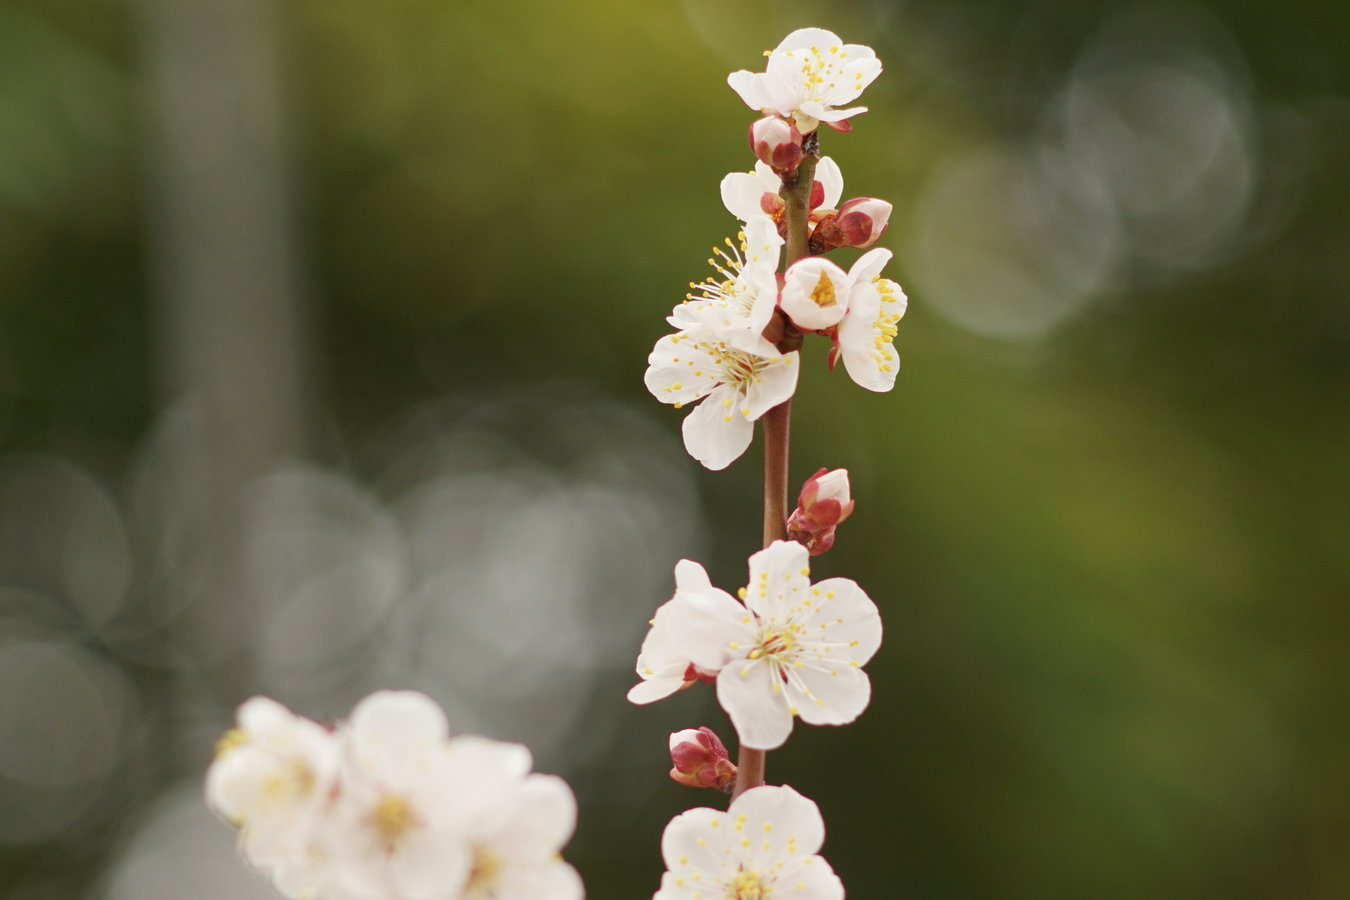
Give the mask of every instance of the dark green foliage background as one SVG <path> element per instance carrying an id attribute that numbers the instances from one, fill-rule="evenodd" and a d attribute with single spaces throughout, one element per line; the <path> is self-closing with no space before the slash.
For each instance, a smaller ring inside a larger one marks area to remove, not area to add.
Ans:
<path id="1" fill-rule="evenodd" d="M 834 464 L 851 468 L 860 508 L 817 572 L 855 577 L 883 607 L 888 637 L 872 666 L 873 706 L 850 729 L 799 729 L 769 771 L 820 802 L 829 832 L 825 852 L 855 898 L 1028 897 L 1336 898 L 1350 895 L 1347 462 L 1350 450 L 1350 16 L 1335 2 L 1205 2 L 1246 61 L 1251 98 L 1295 120 L 1300 146 L 1260 146 L 1267 167 L 1299 153 L 1301 175 L 1278 227 L 1212 265 L 1164 279 L 1137 273 L 1035 342 L 978 336 L 942 318 L 898 258 L 889 274 L 911 290 L 898 342 L 905 365 L 894 394 L 874 396 L 824 372 L 821 347 L 811 348 L 794 417 L 794 477 Z M 750 166 L 743 135 L 750 116 L 723 81 L 794 27 L 818 23 L 874 47 L 887 66 L 851 136 L 824 135 L 852 190 L 894 200 L 895 220 L 883 244 L 902 248 L 925 177 L 953 156 L 986 142 L 1015 139 L 1116 5 L 1049 0 L 831 4 L 626 2 L 294 0 L 276 6 L 306 300 L 310 446 L 318 461 L 334 464 L 396 410 L 449 393 L 531 391 L 564 380 L 581 392 L 649 409 L 677 443 L 680 414 L 655 406 L 640 384 L 646 355 L 709 247 L 733 227 L 715 192 L 721 174 Z M 116 479 L 162 404 L 147 254 L 145 72 L 132 8 L 122 0 L 0 0 L 0 453 L 58 453 Z M 647 897 L 659 879 L 658 833 L 672 814 L 705 800 L 671 785 L 634 809 L 602 769 L 569 772 L 581 795 L 581 827 L 568 852 L 597 900 Z M 168 763 L 79 839 L 0 849 L 0 895 L 29 899 L 47 876 L 96 897 L 101 871 L 158 786 L 195 773 Z M 695 475 L 714 526 L 713 579 L 733 587 L 758 534 L 754 451 L 726 472 Z M 591 706 L 640 738 L 613 747 L 616 757 L 651 748 L 651 779 L 662 779 L 662 735 L 698 714 L 717 722 L 706 694 L 636 711 L 617 680 Z M 125 662 L 129 675 L 153 699 L 164 675 Z M 182 722 L 149 720 L 155 738 L 169 743 Z M 664 598 L 633 597 L 639 617 Z M 717 25 L 710 44 L 693 24 Z"/>

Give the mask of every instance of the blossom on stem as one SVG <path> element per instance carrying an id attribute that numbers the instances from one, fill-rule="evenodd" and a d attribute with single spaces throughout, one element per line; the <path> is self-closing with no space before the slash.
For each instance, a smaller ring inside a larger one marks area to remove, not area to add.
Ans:
<path id="1" fill-rule="evenodd" d="M 700 327 L 661 338 L 650 355 L 644 379 L 647 388 L 657 399 L 680 408 L 687 403 L 703 400 L 685 419 L 682 430 L 686 451 L 706 467 L 713 470 L 723 469 L 743 453 L 753 437 L 753 422 L 791 397 L 796 389 L 799 353 L 782 354 L 776 350 L 759 354 L 736 348 L 733 339 L 710 327 Z"/>
<path id="2" fill-rule="evenodd" d="M 671 734 L 669 744 L 673 767 L 670 772 L 672 779 L 686 786 L 717 789 L 729 794 L 735 786 L 737 768 L 730 760 L 724 744 L 710 728 L 703 726 L 696 729 L 685 729 Z"/>
<path id="3" fill-rule="evenodd" d="M 662 840 L 662 853 L 667 869 L 653 900 L 687 900 L 721 898 L 736 900 L 765 900 L 782 897 L 797 900 L 844 900 L 844 887 L 828 863 L 818 852 L 824 840 L 824 822 L 815 803 L 787 786 L 760 786 L 742 793 L 725 812 L 709 808 L 694 808 L 678 815 L 667 825 Z"/>
<path id="4" fill-rule="evenodd" d="M 725 207 L 730 213 L 746 223 L 756 216 L 767 215 L 777 224 L 784 220 L 785 208 L 781 195 L 782 179 L 768 164 L 757 162 L 752 173 L 736 172 L 724 176 L 720 185 L 721 196 Z M 844 183 L 841 170 L 831 157 L 820 157 L 816 165 L 809 203 L 809 210 L 834 209 L 842 196 Z"/>
<path id="5" fill-rule="evenodd" d="M 812 232 L 811 245 L 814 252 L 823 252 L 840 247 L 866 248 L 871 246 L 887 228 L 893 207 L 889 202 L 875 198 L 863 197 L 851 199 L 843 204 L 837 211 L 825 214 Z"/>
<path id="6" fill-rule="evenodd" d="M 843 320 L 849 308 L 850 276 L 837 265 L 821 257 L 810 256 L 795 262 L 786 270 L 779 305 L 797 328 L 805 332 L 820 331 L 831 327 Z"/>
<path id="7" fill-rule="evenodd" d="M 849 313 L 838 326 L 835 335 L 836 347 L 830 352 L 831 369 L 838 357 L 842 356 L 847 373 L 858 385 L 872 391 L 885 392 L 893 388 L 900 364 L 893 342 L 898 332 L 898 324 L 907 309 L 907 298 L 898 284 L 881 276 L 880 272 L 892 255 L 889 250 L 876 248 L 858 258 L 850 271 Z"/>
<path id="8" fill-rule="evenodd" d="M 751 124 L 749 132 L 750 147 L 758 159 L 782 177 L 789 178 L 795 175 L 798 165 L 803 157 L 802 136 L 793 123 L 778 116 L 767 116 Z"/>
<path id="9" fill-rule="evenodd" d="M 776 308 L 778 292 L 777 271 L 780 250 L 784 242 L 772 220 L 763 214 L 749 218 L 744 229 L 738 236 L 739 246 L 726 239 L 728 251 L 716 246 L 709 261 L 716 273 L 701 283 L 693 283 L 685 301 L 676 306 L 667 321 L 682 332 L 705 327 L 735 348 L 759 356 L 775 356 L 778 350 L 762 336 Z"/>
<path id="10" fill-rule="evenodd" d="M 857 99 L 864 89 L 880 74 L 882 67 L 873 50 L 863 45 L 843 44 L 838 35 L 821 28 L 806 28 L 792 32 L 769 54 L 765 73 L 757 73 L 741 70 L 728 75 L 728 83 L 748 106 L 767 115 L 775 114 L 792 119 L 803 135 L 814 131 L 820 121 L 838 130 L 847 131 L 849 117 L 866 111 L 866 107 L 836 108 Z"/>
<path id="11" fill-rule="evenodd" d="M 808 549 L 793 541 L 777 541 L 749 558 L 750 582 L 741 592 L 744 604 L 702 579 L 680 589 L 658 612 L 658 621 L 673 650 L 704 672 L 716 672 L 717 699 L 729 715 L 742 745 L 768 751 L 781 745 L 791 732 L 794 716 L 812 725 L 851 723 L 865 708 L 870 698 L 870 681 L 861 669 L 879 646 L 882 628 L 877 608 L 852 579 L 832 578 L 813 585 L 809 582 Z M 685 560 L 680 564 L 692 571 L 698 564 Z"/>
<path id="12" fill-rule="evenodd" d="M 835 537 L 835 527 L 850 516 L 854 507 L 846 469 L 828 470 L 823 467 L 805 482 L 799 496 L 798 506 L 787 519 L 787 531 L 790 538 L 804 545 L 812 556 L 823 554 L 832 547 Z"/>
<path id="13" fill-rule="evenodd" d="M 654 615 L 638 656 L 636 668 L 641 681 L 628 691 L 627 698 L 635 704 L 644 705 L 666 697 L 701 680 L 711 681 L 716 677 L 717 668 L 701 672 L 675 645 L 670 635 L 669 620 L 673 610 L 665 603 Z M 698 563 L 682 559 L 675 567 L 676 593 L 704 591 L 712 587 L 705 571 Z"/>

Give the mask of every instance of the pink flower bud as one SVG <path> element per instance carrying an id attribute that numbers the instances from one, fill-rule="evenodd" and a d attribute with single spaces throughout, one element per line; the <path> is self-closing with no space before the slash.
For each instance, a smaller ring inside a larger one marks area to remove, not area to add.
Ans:
<path id="1" fill-rule="evenodd" d="M 881 235 L 888 225 L 893 205 L 880 199 L 864 197 L 852 199 L 844 203 L 832 217 L 827 215 L 819 222 L 812 236 L 812 246 L 822 252 L 839 247 L 865 248 L 871 246 Z"/>
<path id="2" fill-rule="evenodd" d="M 705 726 L 695 729 L 686 729 L 671 734 L 669 743 L 673 766 L 670 775 L 675 781 L 692 787 L 713 788 L 729 793 L 734 787 L 736 776 L 736 767 L 730 760 L 724 745 L 710 728 Z"/>
<path id="3" fill-rule="evenodd" d="M 829 470 L 822 468 L 805 482 L 800 493 L 798 506 L 787 520 L 788 537 L 805 545 L 813 556 L 822 554 L 832 547 L 835 537 L 835 527 L 850 516 L 854 507 L 846 469 Z"/>
<path id="4" fill-rule="evenodd" d="M 802 143 L 803 137 L 794 124 L 776 116 L 768 116 L 757 121 L 750 126 L 749 138 L 750 146 L 758 158 L 781 176 L 790 177 L 795 173 L 803 155 Z"/>

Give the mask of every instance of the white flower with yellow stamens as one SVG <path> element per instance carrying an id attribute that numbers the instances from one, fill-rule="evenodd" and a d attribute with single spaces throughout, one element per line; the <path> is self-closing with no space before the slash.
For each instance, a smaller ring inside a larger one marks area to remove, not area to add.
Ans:
<path id="1" fill-rule="evenodd" d="M 764 354 L 739 349 L 726 334 L 706 325 L 661 338 L 650 355 L 644 381 L 649 391 L 659 400 L 679 408 L 688 403 L 703 402 L 686 417 L 682 430 L 687 452 L 706 467 L 714 470 L 723 469 L 744 452 L 753 438 L 753 423 L 771 409 L 792 397 L 796 387 L 799 365 L 799 353 L 782 354 L 770 347 Z"/>
<path id="2" fill-rule="evenodd" d="M 678 815 L 666 827 L 662 840 L 662 853 L 667 868 L 654 900 L 843 900 L 844 887 L 826 860 L 817 854 L 824 840 L 824 823 L 817 805 L 788 786 L 762 786 L 750 789 L 735 799 L 726 812 L 709 808 L 694 808 Z"/>
<path id="3" fill-rule="evenodd" d="M 862 713 L 870 698 L 870 681 L 861 669 L 879 647 L 882 630 L 878 609 L 851 579 L 831 578 L 813 586 L 809 580 L 809 553 L 797 542 L 778 541 L 749 558 L 750 582 L 741 592 L 744 604 L 712 585 L 679 591 L 663 607 L 662 626 L 673 651 L 703 671 L 716 672 L 717 698 L 730 717 L 743 746 L 770 751 L 783 744 L 791 732 L 794 716 L 810 724 L 846 724 Z"/>
<path id="4" fill-rule="evenodd" d="M 733 347 L 759 356 L 774 356 L 778 352 L 762 335 L 774 312 L 778 294 L 776 271 L 783 242 L 773 221 L 765 214 L 751 217 L 735 243 L 727 239 L 728 250 L 714 247 L 714 257 L 708 260 L 717 273 L 701 283 L 689 285 L 693 289 L 684 302 L 675 307 L 668 321 L 682 331 L 704 328 L 710 329 Z"/>
<path id="5" fill-rule="evenodd" d="M 785 207 L 781 195 L 781 178 L 767 165 L 758 161 L 753 171 L 730 173 L 723 178 L 720 184 L 721 197 L 726 209 L 745 223 L 757 215 L 767 215 L 776 223 L 781 222 L 785 214 Z M 834 209 L 842 198 L 844 183 L 841 170 L 831 157 L 825 156 L 820 158 L 816 166 L 808 207 L 810 211 Z"/>
<path id="6" fill-rule="evenodd" d="M 898 284 L 881 276 L 880 271 L 891 258 L 891 251 L 879 248 L 870 251 L 859 258 L 850 269 L 849 308 L 846 317 L 839 323 L 836 334 L 838 350 L 849 376 L 860 386 L 873 391 L 882 392 L 891 390 L 898 374 L 900 359 L 893 345 L 899 323 L 907 308 L 907 298 Z"/>
<path id="7" fill-rule="evenodd" d="M 881 72 L 882 66 L 872 49 L 863 45 L 843 44 L 838 35 L 821 28 L 806 28 L 792 32 L 769 54 L 765 73 L 757 73 L 741 70 L 728 75 L 728 83 L 749 107 L 765 114 L 776 114 L 793 119 L 801 134 L 811 133 L 821 121 L 838 130 L 848 130 L 847 118 L 866 111 L 866 107 L 835 108 L 856 100 L 862 92 Z"/>

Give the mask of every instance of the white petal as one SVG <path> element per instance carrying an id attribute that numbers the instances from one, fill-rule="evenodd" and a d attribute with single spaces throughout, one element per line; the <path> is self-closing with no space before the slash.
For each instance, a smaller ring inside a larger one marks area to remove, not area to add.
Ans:
<path id="1" fill-rule="evenodd" d="M 879 612 L 875 604 L 853 580 L 844 578 L 832 578 L 817 583 L 814 588 L 821 600 L 814 615 L 804 621 L 807 631 L 814 637 L 819 635 L 821 639 L 844 645 L 839 657 L 862 665 L 870 660 L 880 645 L 883 630 Z"/>
<path id="2" fill-rule="evenodd" d="M 792 717 L 775 669 L 767 661 L 741 661 L 727 665 L 717 676 L 717 694 L 719 702 L 731 719 L 742 745 L 757 749 L 772 750 L 784 744 L 792 729 Z"/>
<path id="3" fill-rule="evenodd" d="M 674 570 L 676 590 L 692 591 L 710 589 L 712 585 L 706 571 L 702 565 L 697 562 L 686 559 L 682 559 L 677 562 Z"/>
<path id="4" fill-rule="evenodd" d="M 778 876 L 780 885 L 792 892 L 790 896 L 807 900 L 844 900 L 845 892 L 841 881 L 824 858 L 819 856 L 812 856 L 802 860 L 798 865 L 784 868 Z"/>
<path id="5" fill-rule="evenodd" d="M 511 823 L 497 838 L 496 842 L 504 855 L 525 861 L 544 860 L 561 849 L 571 837 L 576 827 L 577 806 L 574 794 L 566 782 L 556 776 L 531 773 L 510 799 L 515 808 Z"/>
<path id="6" fill-rule="evenodd" d="M 753 423 L 738 412 L 736 405 L 739 395 L 735 389 L 725 385 L 716 389 L 685 418 L 682 429 L 685 446 L 690 455 L 712 471 L 724 468 L 744 453 L 753 438 Z"/>
<path id="7" fill-rule="evenodd" d="M 701 591 L 681 591 L 664 606 L 669 611 L 661 623 L 674 647 L 699 668 L 709 673 L 719 671 L 730 660 L 742 657 L 749 652 L 753 631 L 748 612 L 742 604 L 720 589 L 711 588 Z"/>
<path id="8" fill-rule="evenodd" d="M 809 571 L 809 551 L 801 544 L 795 541 L 778 540 L 752 555 L 748 562 L 747 606 L 767 622 L 786 622 L 795 607 L 799 606 L 810 586 L 807 575 Z"/>
<path id="9" fill-rule="evenodd" d="M 794 704 L 802 721 L 814 725 L 841 725 L 854 721 L 866 708 L 870 701 L 870 680 L 862 670 L 851 666 L 843 659 L 836 661 L 806 663 L 802 668 L 793 670 L 793 682 L 806 688 L 805 694 L 791 686 L 788 690 L 789 701 Z"/>
<path id="10" fill-rule="evenodd" d="M 757 420 L 771 409 L 789 400 L 795 392 L 800 366 L 799 351 L 793 351 L 774 361 L 760 370 L 757 381 L 752 382 L 748 387 L 742 414 L 751 421 Z"/>
<path id="11" fill-rule="evenodd" d="M 716 383 L 712 362 L 698 346 L 698 341 L 686 331 L 660 338 L 648 358 L 649 366 L 644 375 L 644 383 L 651 394 L 663 403 L 678 404 L 690 403 L 712 391 Z"/>
<path id="12" fill-rule="evenodd" d="M 815 803 L 788 786 L 766 786 L 749 789 L 734 800 L 728 810 L 728 817 L 746 816 L 747 831 L 762 831 L 762 828 L 750 828 L 751 824 L 771 823 L 773 832 L 783 839 L 795 838 L 796 855 L 807 856 L 817 853 L 824 842 L 824 822 L 818 807 Z"/>
<path id="13" fill-rule="evenodd" d="M 771 270 L 776 270 L 779 260 L 780 250 L 784 244 L 784 239 L 779 233 L 776 223 L 767 215 L 760 213 L 746 220 L 744 230 L 746 247 L 744 256 L 748 264 L 764 264 Z"/>
<path id="14" fill-rule="evenodd" d="M 751 173 L 731 173 L 723 178 L 720 187 L 722 201 L 729 212 L 744 222 L 748 222 L 755 217 L 766 215 L 762 206 L 762 197 L 765 192 L 777 194 L 781 191 L 781 181 L 768 165 L 757 161 L 755 171 Z"/>
<path id="15" fill-rule="evenodd" d="M 753 73 L 747 70 L 739 70 L 728 75 L 727 83 L 752 110 L 763 110 L 769 105 L 769 99 L 763 74 Z"/>
<path id="16" fill-rule="evenodd" d="M 815 181 L 819 181 L 822 185 L 824 197 L 820 208 L 829 209 L 836 209 L 843 195 L 844 183 L 842 172 L 837 163 L 830 157 L 826 156 L 820 158 L 813 177 Z"/>

